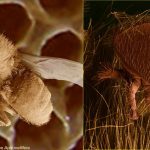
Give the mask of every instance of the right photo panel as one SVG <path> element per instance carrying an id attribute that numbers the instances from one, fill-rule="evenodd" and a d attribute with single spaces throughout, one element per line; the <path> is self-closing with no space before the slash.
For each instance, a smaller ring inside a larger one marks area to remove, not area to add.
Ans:
<path id="1" fill-rule="evenodd" d="M 150 149 L 150 1 L 93 1 L 85 0 L 84 3 L 84 149 Z"/>

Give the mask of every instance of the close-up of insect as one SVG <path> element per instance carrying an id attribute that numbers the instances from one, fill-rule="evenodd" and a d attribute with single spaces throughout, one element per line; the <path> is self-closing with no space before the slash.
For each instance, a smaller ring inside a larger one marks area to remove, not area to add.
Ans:
<path id="1" fill-rule="evenodd" d="M 150 106 L 150 86 L 149 73 L 150 67 L 149 62 L 150 30 L 149 17 L 150 13 L 149 8 L 149 2 L 131 1 L 94 1 L 92 2 L 86 1 L 87 10 L 84 17 L 85 23 L 85 38 L 84 67 L 85 71 L 84 76 L 84 94 L 85 100 L 84 107 L 85 111 L 84 120 L 85 118 L 84 127 L 85 141 L 84 145 L 86 149 L 149 149 L 150 131 L 149 133 L 150 125 L 150 114 L 149 110 Z"/>
<path id="2" fill-rule="evenodd" d="M 47 150 L 72 150 L 81 149 L 83 144 L 83 63 L 82 55 L 83 51 L 83 23 L 82 19 L 83 9 L 81 0 L 66 1 L 58 0 L 0 0 L 0 72 L 0 149 L 16 149 Z"/>
<path id="3" fill-rule="evenodd" d="M 98 76 L 99 80 L 109 78 L 114 78 L 118 79 L 121 78 L 125 80 L 128 84 L 128 91 L 129 91 L 128 95 L 129 102 L 131 106 L 132 111 L 131 118 L 135 120 L 138 119 L 137 109 L 135 97 L 136 94 L 142 83 L 144 89 L 145 95 L 145 100 L 147 103 L 147 105 L 150 105 L 150 83 L 149 74 L 150 66 L 149 61 L 150 53 L 149 55 L 150 39 L 150 23 L 145 21 L 146 20 L 142 21 L 142 20 L 138 21 L 130 27 L 119 33 L 118 33 L 114 39 L 114 45 L 116 48 L 116 53 L 120 58 L 122 62 L 124 70 L 116 70 L 112 68 L 109 69 L 98 73 Z"/>
<path id="4" fill-rule="evenodd" d="M 62 59 L 52 58 L 40 58 L 29 55 L 23 54 L 18 52 L 16 48 L 7 38 L 0 34 L 0 41 L 1 59 L 0 74 L 1 88 L 0 92 L 1 96 L 1 112 L 0 116 L 1 120 L 1 126 L 7 126 L 11 124 L 5 113 L 6 112 L 13 114 L 17 113 L 23 119 L 32 124 L 41 125 L 49 121 L 51 112 L 52 112 L 53 108 L 51 101 L 51 94 L 47 87 L 44 84 L 40 77 L 51 79 L 66 80 L 71 82 L 76 83 L 82 86 L 82 75 L 83 73 L 82 64 Z M 37 75 L 33 72 L 37 72 Z M 61 68 L 63 71 L 62 73 Z M 57 68 L 60 67 L 60 69 Z"/>

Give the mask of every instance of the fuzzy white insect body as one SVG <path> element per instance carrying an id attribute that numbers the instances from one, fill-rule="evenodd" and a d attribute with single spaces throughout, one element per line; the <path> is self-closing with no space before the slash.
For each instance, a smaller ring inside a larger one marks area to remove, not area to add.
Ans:
<path id="1" fill-rule="evenodd" d="M 13 44 L 9 41 L 2 35 L 0 35 L 0 51 L 1 55 L 0 64 L 0 107 L 1 105 L 0 112 L 0 126 L 7 126 L 11 124 L 5 112 L 7 112 L 13 115 L 16 113 L 23 119 L 29 123 L 36 125 L 42 125 L 48 122 L 50 118 L 53 108 L 51 101 L 51 93 L 45 85 L 41 78 L 63 80 L 71 82 L 80 85 L 78 86 L 83 86 L 83 67 L 80 63 L 64 59 L 58 58 L 41 57 L 37 57 L 17 52 L 17 50 Z"/>

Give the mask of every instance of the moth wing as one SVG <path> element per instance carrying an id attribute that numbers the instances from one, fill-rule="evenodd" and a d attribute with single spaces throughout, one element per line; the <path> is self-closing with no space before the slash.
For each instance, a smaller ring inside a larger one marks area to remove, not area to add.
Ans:
<path id="1" fill-rule="evenodd" d="M 81 63 L 65 59 L 60 58 L 46 57 L 39 57 L 26 54 L 21 53 L 21 57 L 24 62 L 37 74 L 41 77 L 45 79 L 52 79 L 63 80 L 71 82 L 77 84 L 82 87 L 83 87 L 83 66 Z"/>

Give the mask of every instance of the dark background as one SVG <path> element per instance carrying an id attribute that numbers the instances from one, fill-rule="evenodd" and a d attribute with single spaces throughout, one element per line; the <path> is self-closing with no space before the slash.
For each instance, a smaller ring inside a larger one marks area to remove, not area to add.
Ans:
<path id="1" fill-rule="evenodd" d="M 124 11 L 129 14 L 137 14 L 141 13 L 146 10 L 150 9 L 150 1 L 93 1 L 95 0 L 87 1 L 85 0 L 84 9 L 84 29 L 87 29 L 89 24 L 89 20 L 92 19 L 92 25 L 96 25 L 97 23 L 102 22 L 106 20 L 106 17 L 110 12 L 119 11 L 123 12 Z"/>
<path id="2" fill-rule="evenodd" d="M 114 56 L 114 50 L 111 44 L 106 46 L 106 44 L 104 47 L 103 43 L 99 43 L 97 47 L 95 49 L 95 44 L 93 43 L 97 43 L 97 39 L 100 37 L 98 36 L 102 37 L 110 26 L 114 26 L 117 22 L 113 15 L 109 14 L 112 12 L 125 12 L 130 15 L 134 15 L 139 14 L 146 10 L 150 9 L 150 1 L 96 1 L 85 1 L 84 8 L 84 28 L 87 32 L 87 30 L 91 30 L 91 33 L 89 39 L 84 42 L 88 43 L 86 49 L 84 56 L 84 72 L 85 70 L 84 79 L 84 129 L 85 141 L 88 141 L 89 135 L 86 131 L 89 125 L 87 122 L 89 120 L 93 120 L 95 116 L 95 115 L 102 116 L 102 117 L 108 115 L 107 107 L 105 103 L 102 103 L 98 93 L 96 92 L 99 91 L 104 97 L 104 98 L 110 102 L 113 102 L 114 100 L 111 95 L 112 90 L 112 86 L 114 85 L 116 81 L 106 81 L 102 83 L 95 86 L 96 83 L 92 79 L 95 74 L 96 74 L 100 67 L 99 62 L 107 62 L 112 63 Z M 89 24 L 91 20 L 91 24 L 92 28 L 89 29 Z M 84 148 L 88 148 L 87 142 Z M 92 55 L 91 57 L 91 53 L 95 53 Z"/>

